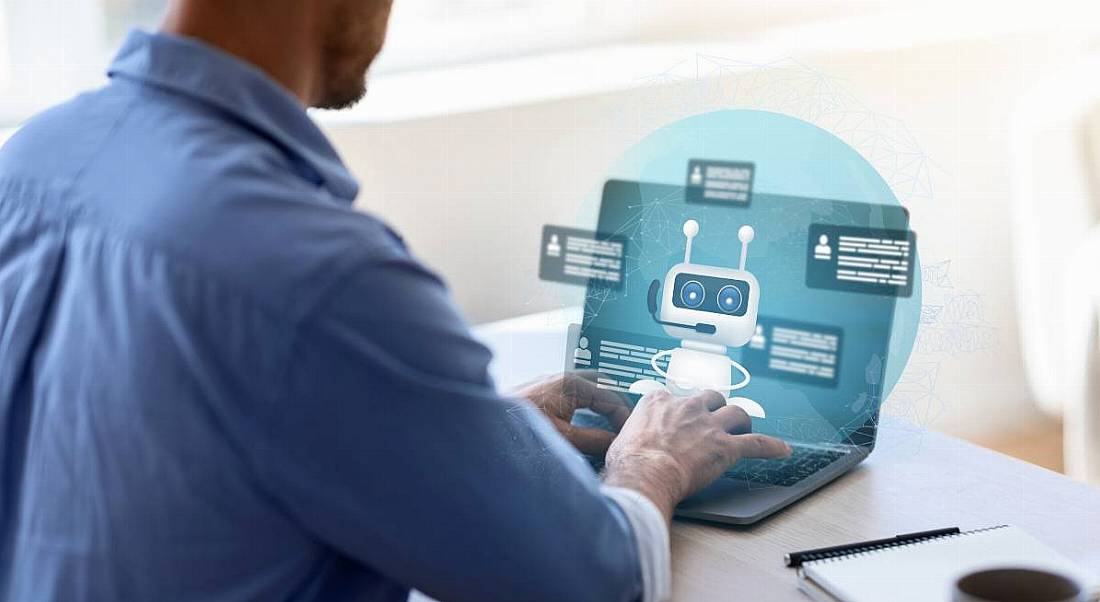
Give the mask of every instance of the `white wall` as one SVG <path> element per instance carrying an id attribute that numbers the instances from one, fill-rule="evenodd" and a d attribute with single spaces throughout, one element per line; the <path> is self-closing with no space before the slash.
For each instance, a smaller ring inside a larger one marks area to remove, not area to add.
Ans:
<path id="1" fill-rule="evenodd" d="M 980 350 L 945 349 L 938 343 L 916 355 L 913 362 L 936 373 L 933 390 L 911 392 L 894 410 L 948 431 L 969 436 L 991 434 L 1034 416 L 1024 377 L 1015 321 L 1008 211 L 1012 177 L 1008 164 L 1009 116 L 1018 97 L 1044 72 L 1088 49 L 1088 36 L 1035 31 L 867 52 L 818 52 L 794 57 L 827 74 L 877 114 L 898 119 L 932 160 L 932 196 L 908 195 L 924 263 L 950 262 L 948 276 L 936 294 L 954 305 L 949 323 L 934 336 L 991 335 L 992 345 Z M 590 217 L 591 201 L 616 157 L 651 129 L 699 109 L 698 105 L 677 102 L 699 86 L 688 81 L 464 114 L 384 124 L 345 123 L 329 128 L 337 145 L 364 185 L 360 206 L 384 217 L 404 233 L 414 251 L 446 276 L 462 309 L 477 323 L 562 306 L 581 297 L 575 289 L 542 283 L 537 280 L 537 240 L 543 223 L 573 224 Z M 669 66 L 653 65 L 654 73 Z"/>
<path id="2" fill-rule="evenodd" d="M 102 56 L 100 42 L 103 24 L 99 0 L 33 0 L 33 1 L 0 1 L 0 68 L 0 124 L 18 123 L 30 113 L 66 99 L 77 89 L 93 85 L 101 79 L 106 57 Z"/>
<path id="3" fill-rule="evenodd" d="M 868 124 L 868 130 L 889 136 L 905 130 L 932 162 L 931 196 L 897 191 L 910 207 L 925 266 L 951 262 L 939 287 L 926 285 L 926 303 L 954 304 L 950 319 L 926 328 L 904 384 L 890 402 L 893 410 L 952 433 L 985 437 L 1035 418 L 1023 371 L 1016 319 L 1009 209 L 1012 178 L 1009 162 L 1010 116 L 1018 98 L 1044 74 L 1083 54 L 1092 43 L 1085 34 L 1066 32 L 1020 33 L 864 52 L 809 52 L 793 55 L 876 114 L 899 122 Z M 460 306 L 475 323 L 579 303 L 582 294 L 576 288 L 543 283 L 537 279 L 537 241 L 542 224 L 592 223 L 595 198 L 611 164 L 624 150 L 657 126 L 707 107 L 683 100 L 696 94 L 701 84 L 670 77 L 655 85 L 453 115 L 385 123 L 350 120 L 330 123 L 327 129 L 364 186 L 359 206 L 383 216 L 404 234 L 414 251 L 446 277 Z M 952 348 L 951 342 L 977 335 L 991 337 L 992 344 L 980 349 Z M 438 90 L 442 104 L 455 91 Z M 653 64 L 655 74 L 670 65 Z M 922 386 L 924 373 L 935 378 Z M 11 132 L 0 131 L 0 143 Z"/>

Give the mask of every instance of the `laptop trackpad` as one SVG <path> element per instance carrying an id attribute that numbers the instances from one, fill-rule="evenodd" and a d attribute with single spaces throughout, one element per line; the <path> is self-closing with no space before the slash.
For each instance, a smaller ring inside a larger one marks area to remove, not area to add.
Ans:
<path id="1" fill-rule="evenodd" d="M 739 480 L 719 479 L 715 483 L 678 505 L 675 514 L 680 516 L 725 522 L 743 522 L 737 519 L 748 519 L 744 522 L 751 522 L 775 507 L 790 496 L 797 496 L 792 487 L 754 484 Z"/>

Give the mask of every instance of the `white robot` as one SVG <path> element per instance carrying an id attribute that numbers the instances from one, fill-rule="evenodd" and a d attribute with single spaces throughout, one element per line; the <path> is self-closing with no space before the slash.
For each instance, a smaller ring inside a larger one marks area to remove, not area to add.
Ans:
<path id="1" fill-rule="evenodd" d="M 649 289 L 647 301 L 649 313 L 668 335 L 682 340 L 681 347 L 657 353 L 651 360 L 652 368 L 667 381 L 664 385 L 655 380 L 638 380 L 629 388 L 632 393 L 645 394 L 665 386 L 673 395 L 686 396 L 702 390 L 713 390 L 727 395 L 727 404 L 739 406 L 751 416 L 765 418 L 764 408 L 755 401 L 742 397 L 729 397 L 730 393 L 748 385 L 751 378 L 747 370 L 727 355 L 728 347 L 741 347 L 750 341 L 756 332 L 760 291 L 757 278 L 745 269 L 748 246 L 756 234 L 750 225 L 741 226 L 738 233 L 741 247 L 740 269 L 714 267 L 691 263 L 692 243 L 699 230 L 699 223 L 689 219 L 683 226 L 686 243 L 684 260 L 670 269 L 665 278 L 664 291 L 658 313 L 658 298 L 661 287 L 660 280 L 654 280 Z M 659 367 L 658 360 L 669 355 L 667 373 Z M 740 374 L 739 382 L 733 383 L 731 377 L 731 367 Z"/>

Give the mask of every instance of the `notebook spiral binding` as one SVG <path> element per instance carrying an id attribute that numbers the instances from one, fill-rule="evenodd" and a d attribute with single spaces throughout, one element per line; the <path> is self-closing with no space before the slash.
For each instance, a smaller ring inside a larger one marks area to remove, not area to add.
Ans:
<path id="1" fill-rule="evenodd" d="M 953 538 L 1000 529 L 1008 527 L 1008 525 L 997 525 L 953 534 L 932 536 L 901 542 L 892 542 L 860 547 L 856 547 L 845 549 L 806 555 L 802 563 L 825 563 L 841 559 L 870 555 L 884 550 L 907 547 L 922 544 L 927 542 Z"/>

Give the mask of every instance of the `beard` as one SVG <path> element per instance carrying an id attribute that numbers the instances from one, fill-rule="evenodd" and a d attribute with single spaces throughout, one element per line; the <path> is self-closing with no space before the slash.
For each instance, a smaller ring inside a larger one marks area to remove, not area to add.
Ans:
<path id="1" fill-rule="evenodd" d="M 322 52 L 322 72 L 321 93 L 318 100 L 312 104 L 317 108 L 338 110 L 354 106 L 364 97 L 367 89 L 367 74 L 371 64 L 381 49 L 385 37 L 392 0 L 344 0 L 337 3 L 337 7 L 332 11 Z"/>
<path id="2" fill-rule="evenodd" d="M 335 70 L 331 73 L 327 68 L 322 95 L 313 105 L 317 108 L 335 110 L 340 110 L 349 108 L 360 102 L 367 92 L 367 66 L 357 71 L 343 70 Z"/>

